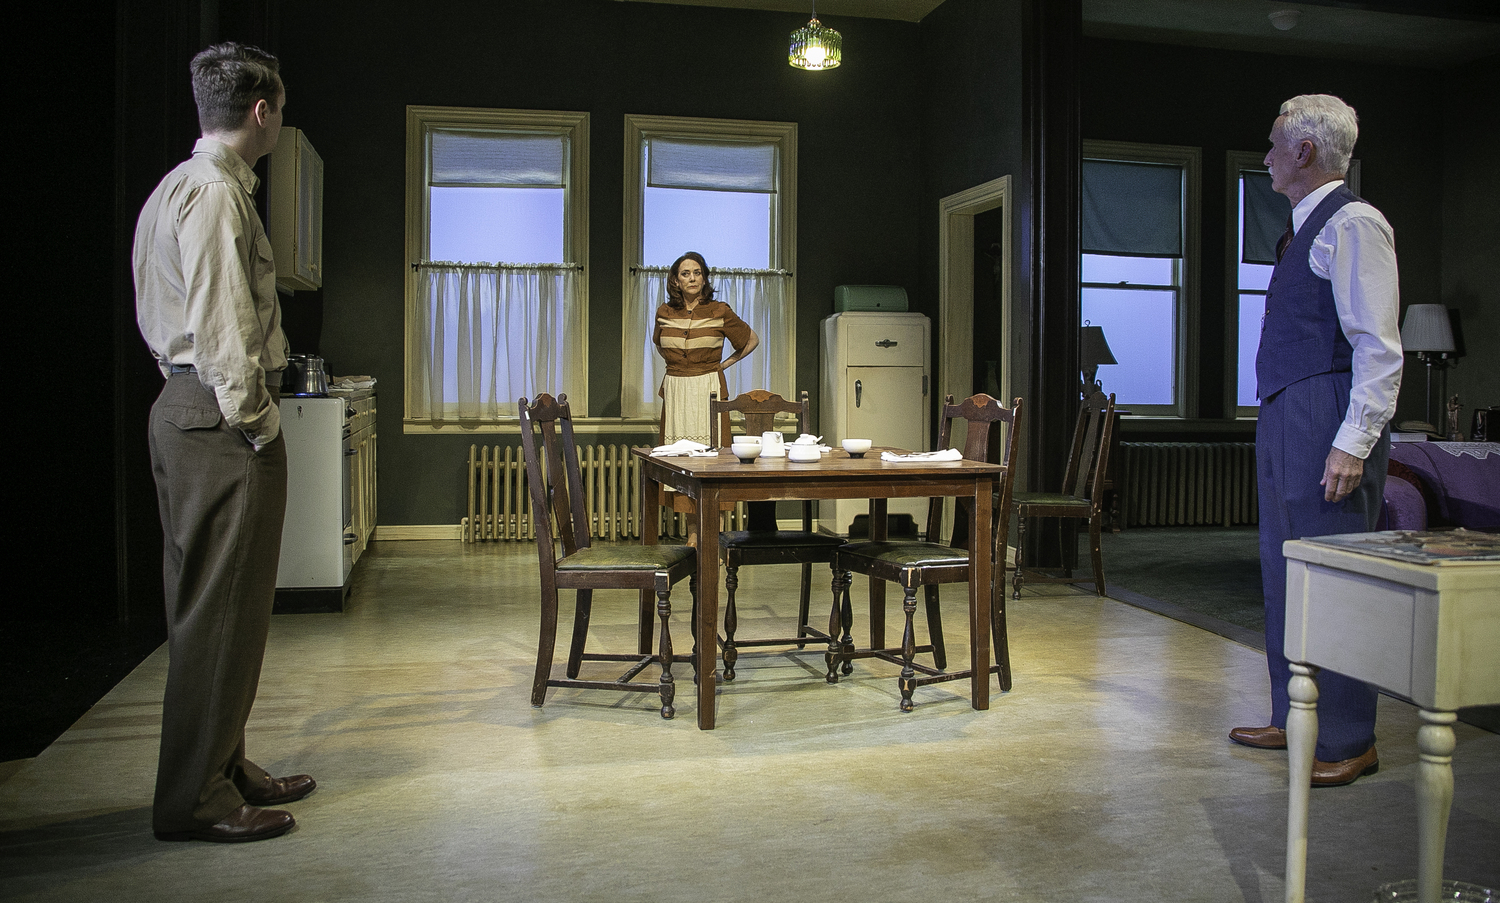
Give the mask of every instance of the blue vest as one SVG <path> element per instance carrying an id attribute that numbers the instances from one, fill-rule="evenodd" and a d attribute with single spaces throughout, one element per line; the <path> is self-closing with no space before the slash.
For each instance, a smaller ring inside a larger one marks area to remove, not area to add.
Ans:
<path id="1" fill-rule="evenodd" d="M 1342 184 L 1320 202 L 1291 240 L 1271 276 L 1256 363 L 1257 396 L 1264 401 L 1294 382 L 1319 374 L 1351 370 L 1352 348 L 1339 323 L 1330 281 L 1317 277 L 1307 261 L 1313 241 L 1336 211 L 1360 198 Z"/>

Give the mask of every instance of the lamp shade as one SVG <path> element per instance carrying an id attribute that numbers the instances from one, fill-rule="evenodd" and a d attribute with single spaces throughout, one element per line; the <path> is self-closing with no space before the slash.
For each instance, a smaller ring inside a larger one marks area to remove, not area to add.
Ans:
<path id="1" fill-rule="evenodd" d="M 1413 304 L 1408 307 L 1401 330 L 1403 350 L 1410 352 L 1452 352 L 1456 348 L 1448 310 L 1443 304 Z"/>
<path id="2" fill-rule="evenodd" d="M 842 38 L 839 32 L 824 25 L 817 19 L 815 9 L 813 16 L 806 25 L 794 31 L 791 36 L 788 61 L 790 65 L 796 68 L 815 71 L 836 68 L 841 64 L 841 52 Z"/>
<path id="3" fill-rule="evenodd" d="M 1085 325 L 1080 328 L 1080 349 L 1079 358 L 1081 368 L 1087 368 L 1106 364 L 1111 365 L 1118 364 L 1105 338 L 1102 326 Z"/>

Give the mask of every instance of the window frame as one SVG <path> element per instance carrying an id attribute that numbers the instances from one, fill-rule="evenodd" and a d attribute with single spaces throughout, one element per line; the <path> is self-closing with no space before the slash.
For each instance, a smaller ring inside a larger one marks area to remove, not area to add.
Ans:
<path id="1" fill-rule="evenodd" d="M 624 175 L 621 285 L 628 291 L 632 283 L 632 270 L 643 264 L 645 183 L 643 141 L 652 137 L 734 141 L 765 141 L 778 145 L 775 203 L 769 269 L 788 271 L 785 298 L 788 335 L 774 338 L 787 344 L 787 384 L 796 386 L 797 296 L 796 288 L 797 220 L 797 122 L 624 114 Z M 621 329 L 621 362 L 636 360 L 626 330 Z M 626 381 L 622 372 L 620 391 L 623 399 Z"/>
<path id="2" fill-rule="evenodd" d="M 1187 419 L 1197 416 L 1200 409 L 1199 384 L 1200 363 L 1198 354 L 1201 295 L 1200 288 L 1201 249 L 1201 193 L 1202 149 L 1197 147 L 1086 139 L 1082 143 L 1082 159 L 1177 166 L 1183 169 L 1183 244 L 1175 319 L 1176 341 L 1173 350 L 1173 370 L 1176 386 L 1174 402 L 1169 405 L 1145 405 L 1121 403 L 1134 417 L 1151 416 Z M 1080 247 L 1078 279 L 1081 304 L 1083 251 Z M 1099 376 L 1107 385 L 1107 370 Z"/>
<path id="3" fill-rule="evenodd" d="M 403 432 L 423 434 L 458 433 L 515 433 L 519 428 L 519 418 L 509 417 L 478 423 L 436 422 L 410 417 L 413 380 L 413 327 L 417 316 L 424 316 L 420 276 L 415 265 L 425 260 L 430 229 L 427 186 L 430 165 L 428 133 L 439 128 L 484 129 L 566 135 L 569 151 L 566 159 L 563 258 L 581 268 L 578 303 L 583 316 L 578 324 L 582 379 L 568 387 L 569 401 L 577 411 L 588 411 L 589 229 L 589 112 L 576 112 L 490 108 L 407 105 L 406 112 L 405 283 L 403 369 Z"/>
<path id="4" fill-rule="evenodd" d="M 1235 367 L 1225 367 L 1223 410 L 1234 412 L 1233 420 L 1258 420 L 1259 406 L 1242 406 L 1238 404 L 1239 363 L 1238 356 L 1239 332 L 1239 267 L 1242 250 L 1239 235 L 1240 205 L 1240 181 L 1242 172 L 1267 172 L 1264 152 L 1237 151 L 1231 150 L 1225 155 L 1225 204 L 1226 217 L 1225 236 L 1225 296 L 1226 300 L 1224 345 L 1227 361 L 1232 361 Z M 1353 193 L 1359 193 L 1360 168 L 1359 159 L 1352 159 L 1344 181 Z"/>

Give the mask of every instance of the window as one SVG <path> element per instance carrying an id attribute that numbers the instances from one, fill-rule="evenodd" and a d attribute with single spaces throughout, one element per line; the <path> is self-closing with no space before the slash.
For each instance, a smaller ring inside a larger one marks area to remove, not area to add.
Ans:
<path id="1" fill-rule="evenodd" d="M 658 389 L 664 372 L 663 361 L 650 341 L 656 310 L 666 299 L 667 268 L 686 250 L 700 251 L 709 263 L 718 299 L 728 303 L 762 338 L 758 351 L 726 373 L 731 396 L 753 388 L 767 388 L 791 399 L 795 372 L 795 304 L 796 124 L 788 123 L 627 115 L 626 128 L 624 255 L 626 292 L 623 333 L 621 414 L 629 419 L 659 417 Z"/>
<path id="2" fill-rule="evenodd" d="M 1081 322 L 1102 327 L 1117 364 L 1100 368 L 1099 379 L 1132 413 L 1191 416 L 1198 408 L 1196 380 L 1198 235 L 1197 218 L 1201 155 L 1197 148 L 1085 141 L 1082 178 Z"/>
<path id="3" fill-rule="evenodd" d="M 495 427 L 515 419 L 518 397 L 567 392 L 577 411 L 587 411 L 587 284 L 583 274 L 587 261 L 587 114 L 408 106 L 407 111 L 407 254 L 411 265 L 407 281 L 406 423 L 424 429 Z"/>
<path id="4" fill-rule="evenodd" d="M 1264 165 L 1264 154 L 1232 151 L 1226 156 L 1231 195 L 1229 207 L 1235 216 L 1228 270 L 1232 298 L 1236 299 L 1236 316 L 1226 319 L 1228 327 L 1233 330 L 1229 345 L 1234 348 L 1235 376 L 1225 381 L 1234 387 L 1234 399 L 1229 408 L 1242 417 L 1254 417 L 1258 411 L 1257 384 L 1255 365 L 1270 276 L 1276 262 L 1275 249 L 1293 209 L 1289 199 L 1273 190 L 1270 175 Z M 1356 161 L 1351 164 L 1348 180 L 1352 190 L 1357 190 L 1358 170 Z"/>

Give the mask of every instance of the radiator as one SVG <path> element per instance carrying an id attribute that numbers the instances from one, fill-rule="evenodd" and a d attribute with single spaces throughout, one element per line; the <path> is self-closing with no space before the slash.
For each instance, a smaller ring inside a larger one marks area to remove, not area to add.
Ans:
<path id="1" fill-rule="evenodd" d="M 1126 525 L 1163 526 L 1257 524 L 1258 518 L 1254 443 L 1125 443 L 1119 445 L 1120 460 L 1114 469 L 1120 497 L 1120 512 Z"/>
<path id="2" fill-rule="evenodd" d="M 522 450 L 519 446 L 471 446 L 467 463 L 467 516 L 460 521 L 463 542 L 502 541 L 534 541 L 536 536 Z M 640 509 L 640 468 L 627 445 L 587 445 L 578 448 L 581 477 L 585 486 L 585 509 L 589 516 L 591 535 L 598 540 L 628 540 L 641 538 L 643 518 Z M 660 535 L 687 536 L 688 516 L 659 508 L 646 514 L 646 519 L 654 518 Z M 729 513 L 729 529 L 743 529 L 746 518 L 744 502 Z"/>

